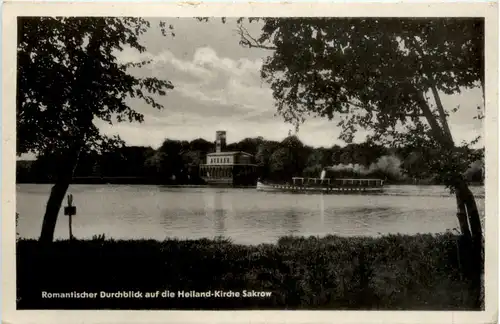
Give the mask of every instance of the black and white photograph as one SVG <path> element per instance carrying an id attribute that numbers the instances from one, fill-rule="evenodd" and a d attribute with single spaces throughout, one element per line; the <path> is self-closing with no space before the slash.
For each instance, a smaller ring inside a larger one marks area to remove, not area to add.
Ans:
<path id="1" fill-rule="evenodd" d="M 15 168 L 15 197 L 11 213 L 2 218 L 15 218 L 15 235 L 9 244 L 15 248 L 15 296 L 11 296 L 16 310 L 197 310 L 450 311 L 485 312 L 487 301 L 486 258 L 498 257 L 485 252 L 489 240 L 496 241 L 496 222 L 487 211 L 486 197 L 496 203 L 496 165 L 487 165 L 499 150 L 485 139 L 487 122 L 498 117 L 497 99 L 485 59 L 497 60 L 487 56 L 487 19 L 484 13 L 498 8 L 478 5 L 480 15 L 398 15 L 350 14 L 344 9 L 342 17 L 316 10 L 316 14 L 279 16 L 241 11 L 223 16 L 176 16 L 160 10 L 147 15 L 99 13 L 95 14 L 18 14 L 15 18 L 15 70 L 10 77 L 15 93 Z M 489 290 L 497 299 L 495 286 Z M 496 134 L 489 134 L 495 146 Z"/>

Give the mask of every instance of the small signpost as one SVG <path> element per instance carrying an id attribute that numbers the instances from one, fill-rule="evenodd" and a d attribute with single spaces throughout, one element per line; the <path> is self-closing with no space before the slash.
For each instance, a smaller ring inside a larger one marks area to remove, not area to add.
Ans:
<path id="1" fill-rule="evenodd" d="M 68 206 L 64 207 L 64 215 L 69 216 L 69 236 L 70 242 L 73 238 L 72 231 L 72 216 L 75 215 L 76 215 L 76 206 L 74 206 L 72 205 L 73 201 L 73 196 L 74 195 L 70 194 L 67 196 Z"/>

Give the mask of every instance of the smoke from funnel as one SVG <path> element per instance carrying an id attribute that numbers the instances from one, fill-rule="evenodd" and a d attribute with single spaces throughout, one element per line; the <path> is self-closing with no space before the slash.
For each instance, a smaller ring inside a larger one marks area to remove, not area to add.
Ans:
<path id="1" fill-rule="evenodd" d="M 368 168 L 363 165 L 359 164 L 339 164 L 326 168 L 330 171 L 337 172 L 353 173 L 362 176 L 375 173 L 381 173 L 385 174 L 394 178 L 400 178 L 402 174 L 400 169 L 401 163 L 400 159 L 395 156 L 384 156 L 380 157 L 377 161 L 371 164 Z"/>

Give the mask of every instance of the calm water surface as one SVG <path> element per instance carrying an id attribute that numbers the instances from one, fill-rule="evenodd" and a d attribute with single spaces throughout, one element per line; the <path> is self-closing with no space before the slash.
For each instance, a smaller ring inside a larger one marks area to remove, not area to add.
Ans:
<path id="1" fill-rule="evenodd" d="M 154 186 L 98 185 L 72 185 L 67 193 L 73 194 L 78 213 L 73 219 L 73 235 L 82 238 L 100 234 L 119 239 L 151 238 L 155 239 L 174 238 L 197 238 L 222 236 L 231 238 L 234 242 L 246 244 L 271 243 L 285 235 L 320 235 L 335 234 L 344 236 L 363 235 L 373 236 L 390 233 L 436 233 L 457 227 L 455 198 L 441 186 L 389 186 L 383 195 L 338 195 L 271 193 L 259 192 L 253 189 L 181 188 L 170 188 Z M 50 185 L 34 184 L 17 184 L 17 211 L 19 215 L 18 231 L 21 237 L 37 238 L 40 232 L 44 210 L 50 191 Z M 68 235 L 68 219 L 61 210 L 55 234 L 57 238 L 67 239 Z M 473 187 L 479 210 L 484 213 L 484 187 Z"/>

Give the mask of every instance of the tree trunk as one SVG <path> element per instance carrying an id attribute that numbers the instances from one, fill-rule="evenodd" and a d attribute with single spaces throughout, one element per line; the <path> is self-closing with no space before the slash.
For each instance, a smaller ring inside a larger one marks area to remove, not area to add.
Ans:
<path id="1" fill-rule="evenodd" d="M 67 156 L 67 159 L 63 162 L 54 185 L 51 190 L 50 196 L 48 200 L 42 226 L 41 234 L 39 240 L 40 243 L 50 243 L 53 241 L 55 229 L 59 212 L 63 201 L 73 176 L 74 171 L 77 165 L 81 147 L 74 148 Z"/>
<path id="2" fill-rule="evenodd" d="M 472 239 L 475 241 L 482 242 L 482 229 L 480 217 L 474 197 L 463 177 L 460 177 L 457 182 L 455 186 L 457 196 L 461 202 L 465 205 L 471 232 Z"/>
<path id="3" fill-rule="evenodd" d="M 456 195 L 457 209 L 457 216 L 459 223 L 461 232 L 464 237 L 467 241 L 471 241 L 471 234 L 468 221 L 466 208 L 465 203 L 461 198 L 458 192 L 458 191 L 454 194 Z"/>
<path id="4" fill-rule="evenodd" d="M 464 243 L 462 250 L 463 257 L 466 261 L 464 270 L 465 274 L 470 280 L 470 291 L 474 297 L 474 306 L 478 308 L 483 306 L 482 288 L 484 265 L 484 256 L 483 237 L 480 217 L 474 197 L 467 184 L 463 178 L 459 178 L 455 186 L 457 199 L 457 205 L 462 212 L 464 206 L 470 227 L 470 233 L 469 237 L 464 231 Z M 458 218 L 462 225 L 463 219 Z"/>

